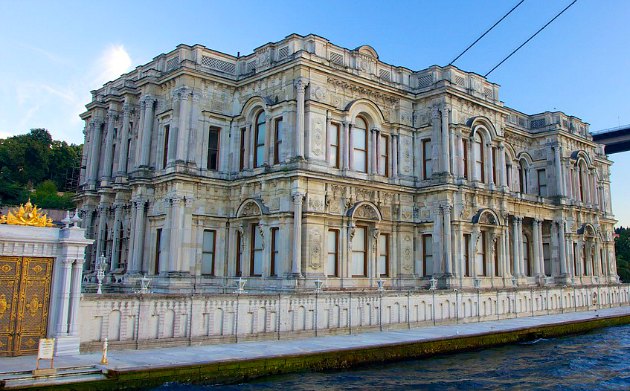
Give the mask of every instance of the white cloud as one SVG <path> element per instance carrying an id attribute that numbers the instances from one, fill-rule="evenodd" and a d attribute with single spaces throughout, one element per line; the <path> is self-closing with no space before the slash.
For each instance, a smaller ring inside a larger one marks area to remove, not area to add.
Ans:
<path id="1" fill-rule="evenodd" d="M 111 45 L 105 49 L 95 65 L 95 79 L 94 81 L 98 83 L 98 87 L 107 82 L 115 79 L 129 70 L 132 64 L 131 58 L 123 45 Z"/>

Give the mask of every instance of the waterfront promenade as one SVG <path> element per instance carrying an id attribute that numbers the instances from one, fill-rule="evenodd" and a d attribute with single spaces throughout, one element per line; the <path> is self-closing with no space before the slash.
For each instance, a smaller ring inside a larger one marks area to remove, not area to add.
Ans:
<path id="1" fill-rule="evenodd" d="M 41 378 L 37 380 L 26 376 L 26 372 L 35 368 L 35 356 L 0 357 L 0 380 L 7 380 L 6 387 L 54 385 L 55 381 L 77 385 L 84 381 L 85 388 L 118 388 L 125 384 L 133 386 L 158 384 L 162 381 L 211 380 L 222 382 L 244 379 L 268 374 L 281 373 L 304 369 L 318 369 L 347 367 L 355 364 L 421 356 L 448 351 L 455 351 L 518 341 L 529 338 L 544 337 L 588 330 L 597 327 L 630 322 L 630 306 L 597 310 L 473 323 L 445 325 L 345 335 L 314 337 L 301 339 L 256 341 L 238 343 L 139 350 L 109 351 L 108 365 L 100 365 L 101 352 L 55 358 L 55 368 L 93 368 L 92 372 L 82 376 L 78 370 L 76 376 L 64 376 L 53 379 Z M 124 383 L 114 383 L 115 379 Z"/>

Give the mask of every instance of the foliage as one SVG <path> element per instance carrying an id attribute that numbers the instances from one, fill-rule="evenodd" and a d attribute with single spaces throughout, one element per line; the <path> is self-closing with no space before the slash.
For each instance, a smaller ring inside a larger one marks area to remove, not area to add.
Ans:
<path id="1" fill-rule="evenodd" d="M 49 132 L 45 129 L 31 129 L 30 133 L 0 139 L 0 205 L 15 205 L 26 202 L 27 197 L 31 196 L 33 202 L 42 208 L 74 208 L 72 200 L 73 194 L 67 179 L 70 174 L 80 165 L 82 150 L 82 145 L 68 144 L 64 141 L 53 140 Z M 66 193 L 62 195 L 57 194 L 58 190 Z M 31 195 L 34 187 L 36 191 Z"/>
<path id="2" fill-rule="evenodd" d="M 616 229 L 615 228 L 615 233 L 619 236 L 615 238 L 615 248 L 618 274 L 623 282 L 630 282 L 630 229 L 628 228 L 621 227 Z"/>

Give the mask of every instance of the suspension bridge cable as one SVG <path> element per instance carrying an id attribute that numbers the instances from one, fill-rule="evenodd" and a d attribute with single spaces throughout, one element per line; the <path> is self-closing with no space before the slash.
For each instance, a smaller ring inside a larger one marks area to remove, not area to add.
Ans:
<path id="1" fill-rule="evenodd" d="M 514 50 L 505 58 L 488 72 L 483 76 L 486 77 L 507 60 L 514 54 L 524 46 L 538 34 L 543 30 L 563 13 L 574 4 L 578 1 L 575 0 L 566 7 L 547 23 L 542 27 L 522 44 Z"/>
<path id="2" fill-rule="evenodd" d="M 456 61 L 471 48 L 487 34 L 502 21 L 518 7 L 526 0 L 522 0 L 517 4 L 507 13 L 493 25 L 487 30 L 471 44 L 461 53 L 454 59 L 447 65 L 451 65 Z"/>

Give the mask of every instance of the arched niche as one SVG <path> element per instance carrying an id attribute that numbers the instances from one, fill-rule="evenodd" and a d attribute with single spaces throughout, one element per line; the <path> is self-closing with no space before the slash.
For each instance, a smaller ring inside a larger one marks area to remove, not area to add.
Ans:
<path id="1" fill-rule="evenodd" d="M 380 211 L 377 206 L 370 202 L 365 201 L 361 201 L 352 206 L 347 212 L 347 216 L 352 218 L 354 220 L 363 220 L 379 222 L 382 221 L 382 215 Z"/>

